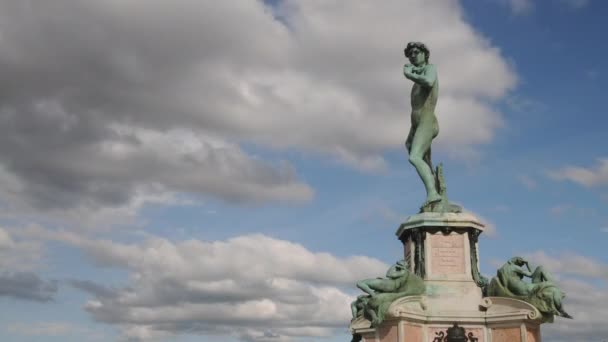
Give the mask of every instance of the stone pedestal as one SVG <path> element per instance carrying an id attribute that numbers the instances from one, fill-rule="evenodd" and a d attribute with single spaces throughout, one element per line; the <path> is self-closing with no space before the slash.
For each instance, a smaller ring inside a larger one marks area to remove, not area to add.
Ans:
<path id="1" fill-rule="evenodd" d="M 370 322 L 361 316 L 351 323 L 351 330 L 360 335 L 365 342 L 444 342 L 440 339 L 455 322 L 466 329 L 466 333 L 477 339 L 469 339 L 470 342 L 541 342 L 540 334 L 541 314 L 536 308 L 525 302 L 513 299 L 498 297 L 483 297 L 482 288 L 486 280 L 479 274 L 478 251 L 478 238 L 485 226 L 473 215 L 464 213 L 422 213 L 409 217 L 395 233 L 404 245 L 404 256 L 412 272 L 424 279 L 426 287 L 426 294 L 419 296 L 411 296 L 398 299 L 390 305 L 384 322 L 378 328 L 372 328 Z"/>

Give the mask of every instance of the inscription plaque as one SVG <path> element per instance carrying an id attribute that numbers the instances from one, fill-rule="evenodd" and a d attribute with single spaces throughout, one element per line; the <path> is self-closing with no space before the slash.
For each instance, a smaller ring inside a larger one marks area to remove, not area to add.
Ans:
<path id="1" fill-rule="evenodd" d="M 439 233 L 430 236 L 431 247 L 432 273 L 435 274 L 465 274 L 464 246 L 464 235 L 453 233 L 449 235 L 444 235 Z"/>

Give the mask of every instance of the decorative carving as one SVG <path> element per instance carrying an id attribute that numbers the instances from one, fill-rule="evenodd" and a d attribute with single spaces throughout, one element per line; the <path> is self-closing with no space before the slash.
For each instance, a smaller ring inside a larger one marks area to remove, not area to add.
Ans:
<path id="1" fill-rule="evenodd" d="M 414 259 L 415 273 L 418 277 L 424 278 L 426 274 L 425 261 L 425 254 L 424 241 L 426 238 L 426 233 L 423 229 L 419 228 L 411 229 L 411 235 L 415 245 Z"/>
<path id="2" fill-rule="evenodd" d="M 441 331 L 435 333 L 435 337 L 432 342 L 478 342 L 478 338 L 474 336 L 472 331 L 465 335 L 465 329 L 461 327 L 460 328 L 456 322 L 452 327 L 448 328 L 445 333 Z"/>
<path id="3" fill-rule="evenodd" d="M 478 266 L 478 259 L 477 246 L 478 238 L 482 231 L 472 228 L 468 230 L 469 235 L 470 255 L 471 266 L 472 276 L 477 285 L 481 288 L 484 296 L 487 294 L 487 288 L 489 280 L 480 273 Z"/>
<path id="4" fill-rule="evenodd" d="M 394 317 L 403 317 L 409 313 L 422 314 L 426 310 L 427 306 L 427 302 L 426 297 L 422 296 L 407 296 L 395 300 L 392 302 L 387 312 L 387 316 Z"/>
<path id="5" fill-rule="evenodd" d="M 422 297 L 419 303 L 420 303 L 420 306 L 423 311 L 426 311 L 428 307 L 428 302 L 426 298 L 427 297 Z"/>
<path id="6" fill-rule="evenodd" d="M 528 318 L 533 320 L 539 318 L 539 311 L 530 311 L 528 314 Z"/>
<path id="7" fill-rule="evenodd" d="M 447 341 L 447 337 L 445 336 L 445 332 L 436 332 L 435 335 L 435 337 L 432 342 L 442 342 Z"/>
<path id="8" fill-rule="evenodd" d="M 490 298 L 486 297 L 482 299 L 482 302 L 480 306 L 484 309 L 482 310 L 488 310 L 493 304 L 492 300 Z"/>

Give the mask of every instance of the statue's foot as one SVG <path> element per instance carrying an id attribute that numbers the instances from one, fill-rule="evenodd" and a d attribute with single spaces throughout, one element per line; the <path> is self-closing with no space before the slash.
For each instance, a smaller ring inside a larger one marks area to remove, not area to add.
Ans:
<path id="1" fill-rule="evenodd" d="M 572 319 L 573 319 L 573 317 L 563 310 L 560 310 L 560 316 L 565 318 Z"/>
<path id="2" fill-rule="evenodd" d="M 423 207 L 426 207 L 427 205 L 441 201 L 443 199 L 442 196 L 437 193 L 433 194 L 429 194 L 426 201 L 423 205 Z"/>
<path id="3" fill-rule="evenodd" d="M 376 317 L 372 319 L 371 323 L 371 327 L 374 328 L 378 327 L 381 323 L 381 320 L 378 318 Z"/>

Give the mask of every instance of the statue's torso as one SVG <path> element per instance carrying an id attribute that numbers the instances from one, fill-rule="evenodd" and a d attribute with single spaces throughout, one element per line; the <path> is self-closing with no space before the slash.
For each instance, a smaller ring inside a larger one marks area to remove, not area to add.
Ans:
<path id="1" fill-rule="evenodd" d="M 517 266 L 509 264 L 506 264 L 498 270 L 498 275 L 502 282 L 504 286 L 514 294 L 520 296 L 525 296 L 529 294 L 531 285 L 522 280 L 518 273 L 516 271 Z"/>
<path id="2" fill-rule="evenodd" d="M 417 125 L 422 119 L 427 118 L 435 120 L 435 113 L 434 113 L 437 102 L 439 85 L 438 79 L 437 78 L 431 87 L 426 87 L 414 82 L 411 92 L 412 120 L 412 125 Z"/>

